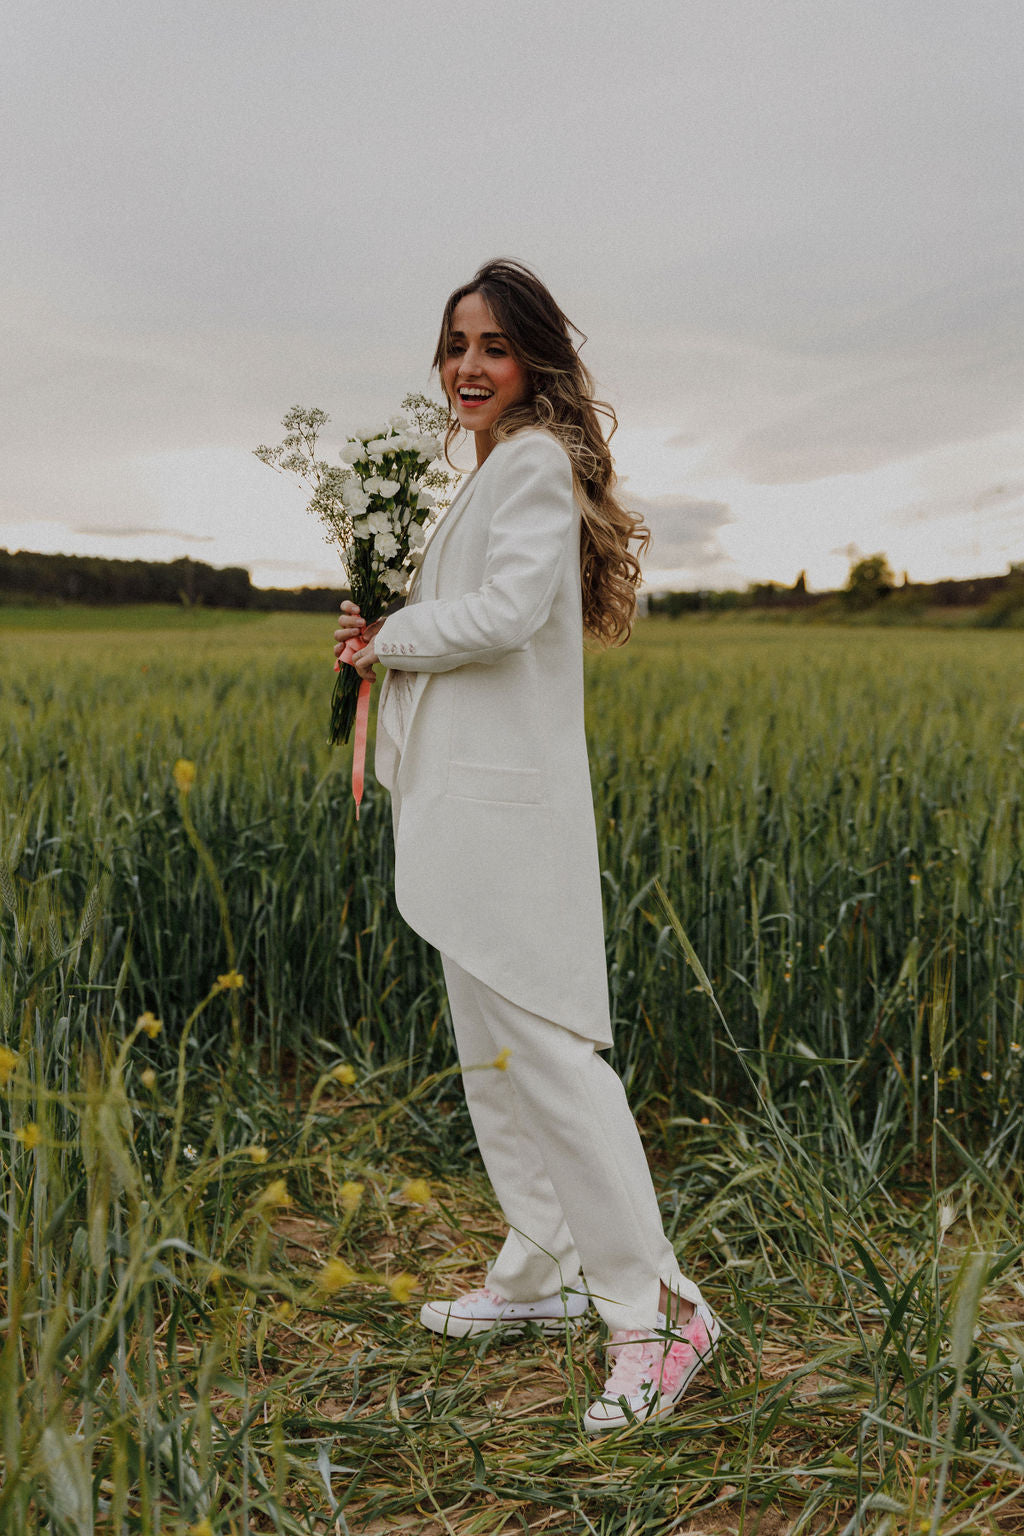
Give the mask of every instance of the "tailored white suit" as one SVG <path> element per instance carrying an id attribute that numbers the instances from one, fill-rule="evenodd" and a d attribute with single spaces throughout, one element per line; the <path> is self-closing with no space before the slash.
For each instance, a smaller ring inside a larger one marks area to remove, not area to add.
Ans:
<path id="1" fill-rule="evenodd" d="M 552 435 L 532 430 L 498 444 L 461 490 L 431 538 L 407 605 L 387 619 L 376 637 L 376 652 L 387 668 L 416 673 L 401 756 L 385 731 L 377 736 L 375 775 L 392 793 L 396 851 L 396 902 L 411 928 L 504 996 L 607 1047 L 611 1042 L 599 864 L 584 727 L 579 521 L 567 455 Z M 378 719 L 387 722 L 389 678 L 383 686 Z"/>
<path id="2" fill-rule="evenodd" d="M 498 444 L 464 485 L 432 536 L 406 606 L 386 619 L 376 637 L 377 655 L 388 670 L 379 701 L 376 776 L 391 793 L 395 833 L 397 906 L 410 925 L 441 952 L 468 1105 L 487 1170 L 511 1229 L 486 1283 L 511 1301 L 527 1301 L 585 1285 L 611 1328 L 649 1328 L 656 1324 L 661 1283 L 691 1302 L 703 1299 L 695 1283 L 683 1277 L 664 1230 L 641 1141 L 620 1081 L 599 1051 L 611 1043 L 599 867 L 583 712 L 580 516 L 567 455 L 553 435 L 530 429 Z M 507 1050 L 505 1071 L 492 1065 Z"/>

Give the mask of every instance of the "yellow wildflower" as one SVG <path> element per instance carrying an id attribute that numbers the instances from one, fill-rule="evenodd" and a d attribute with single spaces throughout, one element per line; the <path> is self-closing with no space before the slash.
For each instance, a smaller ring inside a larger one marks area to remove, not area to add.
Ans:
<path id="1" fill-rule="evenodd" d="M 909 883 L 913 885 L 917 885 L 921 883 L 921 876 L 917 873 L 912 873 L 909 877 Z"/>
<path id="2" fill-rule="evenodd" d="M 156 1038 L 162 1030 L 163 1026 L 162 1021 L 154 1016 L 152 1012 L 147 1010 L 138 1017 L 136 1024 L 151 1040 Z"/>
<path id="3" fill-rule="evenodd" d="M 209 1519 L 205 1517 L 189 1528 L 188 1536 L 215 1536 L 214 1531 Z"/>
<path id="4" fill-rule="evenodd" d="M 15 1069 L 18 1059 L 18 1055 L 5 1046 L 0 1046 L 0 1086 L 5 1085 Z"/>
<path id="5" fill-rule="evenodd" d="M 364 1191 L 364 1184 L 354 1181 L 345 1181 L 342 1185 L 340 1191 L 340 1201 L 342 1208 L 347 1215 L 352 1215 L 360 1204 Z"/>
<path id="6" fill-rule="evenodd" d="M 286 1207 L 292 1203 L 292 1198 L 289 1193 L 285 1179 L 277 1179 L 268 1184 L 257 1198 L 256 1205 L 261 1206 L 271 1206 Z"/>
<path id="7" fill-rule="evenodd" d="M 1020 1054 L 1023 1048 L 1020 1043 L 1015 1041 L 1010 1043 L 1009 1049 L 1012 1054 Z"/>
<path id="8" fill-rule="evenodd" d="M 211 1267 L 208 1273 L 208 1283 L 214 1286 L 218 1286 L 223 1278 L 223 1271 L 219 1264 L 214 1263 Z"/>
<path id="9" fill-rule="evenodd" d="M 960 1070 L 957 1066 L 952 1066 L 947 1074 L 950 1081 L 956 1081 L 961 1075 Z"/>
<path id="10" fill-rule="evenodd" d="M 222 991 L 231 990 L 240 990 L 244 984 L 244 977 L 236 970 L 231 970 L 226 973 L 217 976 L 217 989 Z"/>
<path id="11" fill-rule="evenodd" d="M 992 1080 L 993 1075 L 990 1071 L 986 1070 L 981 1072 L 981 1079 L 986 1082 L 988 1082 Z"/>
<path id="12" fill-rule="evenodd" d="M 508 1061 L 511 1053 L 508 1048 L 503 1048 L 493 1063 L 494 1068 L 504 1071 L 507 1070 Z"/>
<path id="13" fill-rule="evenodd" d="M 282 1322 L 287 1322 L 294 1316 L 295 1308 L 293 1304 L 287 1300 L 281 1300 L 275 1308 L 275 1317 Z"/>
<path id="14" fill-rule="evenodd" d="M 193 786 L 196 776 L 195 762 L 180 757 L 175 763 L 172 772 L 175 783 L 179 791 L 183 794 L 188 794 Z"/>
<path id="15" fill-rule="evenodd" d="M 267 1163 L 269 1156 L 269 1151 L 265 1146 L 259 1145 L 253 1145 L 248 1148 L 250 1160 L 255 1164 L 260 1165 Z"/>
<path id="16" fill-rule="evenodd" d="M 140 1075 L 140 1079 L 144 1087 L 151 1091 L 155 1087 L 157 1080 L 157 1075 L 154 1069 L 150 1068 L 145 1068 Z"/>
<path id="17" fill-rule="evenodd" d="M 408 1304 L 412 1294 L 418 1287 L 418 1282 L 416 1276 L 402 1271 L 390 1281 L 388 1288 L 393 1298 L 401 1304 Z"/>
<path id="18" fill-rule="evenodd" d="M 336 1081 L 347 1086 L 355 1083 L 357 1075 L 354 1068 L 346 1063 L 338 1065 L 332 1069 L 329 1075 Z"/>
<path id="19" fill-rule="evenodd" d="M 431 1200 L 431 1188 L 429 1182 L 421 1178 L 416 1178 L 406 1182 L 400 1192 L 403 1197 L 415 1204 L 426 1205 Z"/>
<path id="20" fill-rule="evenodd" d="M 344 1259 L 336 1257 L 327 1261 L 315 1279 L 317 1289 L 329 1295 L 338 1291 L 350 1284 L 358 1278 L 356 1273 Z"/>
<path id="21" fill-rule="evenodd" d="M 42 1140 L 42 1131 L 36 1122 L 30 1122 L 16 1132 L 16 1137 L 28 1150 L 32 1150 L 38 1146 Z"/>

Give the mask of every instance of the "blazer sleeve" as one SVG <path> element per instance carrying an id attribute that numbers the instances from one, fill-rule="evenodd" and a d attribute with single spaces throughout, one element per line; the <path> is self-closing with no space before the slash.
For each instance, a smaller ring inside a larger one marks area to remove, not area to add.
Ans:
<path id="1" fill-rule="evenodd" d="M 388 617 L 376 637 L 377 656 L 386 667 L 411 671 L 447 671 L 468 663 L 495 663 L 514 650 L 522 650 L 547 618 L 564 572 L 564 562 L 574 547 L 577 516 L 569 458 L 557 442 L 546 434 L 532 433 L 498 444 L 492 452 L 502 454 L 501 482 L 495 487 L 498 501 L 489 528 L 482 586 L 455 599 L 437 599 L 414 603 Z"/>

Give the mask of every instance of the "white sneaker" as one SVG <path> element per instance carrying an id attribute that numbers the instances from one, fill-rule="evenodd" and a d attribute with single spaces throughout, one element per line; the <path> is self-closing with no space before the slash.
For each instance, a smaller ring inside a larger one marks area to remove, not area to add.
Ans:
<path id="1" fill-rule="evenodd" d="M 589 1406 L 584 1417 L 584 1427 L 593 1434 L 621 1427 L 637 1421 L 648 1422 L 669 1416 L 700 1366 L 709 1362 L 721 1332 L 721 1325 L 706 1304 L 698 1303 L 687 1323 L 668 1329 L 664 1314 L 658 1313 L 657 1330 L 620 1330 L 612 1333 L 608 1349 L 615 1363 L 600 1398 Z"/>
<path id="2" fill-rule="evenodd" d="M 544 1332 L 561 1333 L 568 1323 L 574 1323 L 586 1313 L 590 1299 L 584 1294 L 566 1293 L 564 1299 L 560 1294 L 530 1302 L 513 1302 L 484 1287 L 449 1301 L 427 1301 L 420 1311 L 420 1322 L 431 1331 L 458 1338 L 477 1335 L 498 1327 L 505 1333 L 521 1332 L 528 1323 L 536 1323 Z"/>

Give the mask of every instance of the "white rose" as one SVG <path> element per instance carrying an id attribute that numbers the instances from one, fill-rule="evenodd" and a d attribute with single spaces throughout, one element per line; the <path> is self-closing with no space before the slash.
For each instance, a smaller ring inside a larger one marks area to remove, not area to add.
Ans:
<path id="1" fill-rule="evenodd" d="M 407 579 L 407 573 L 400 570 L 387 570 L 382 573 L 381 581 L 393 593 L 401 592 L 405 587 Z"/>
<path id="2" fill-rule="evenodd" d="M 362 442 L 357 440 L 352 440 L 345 443 L 340 451 L 340 456 L 342 460 L 350 464 L 353 464 L 364 457 L 364 446 Z"/>
<path id="3" fill-rule="evenodd" d="M 402 431 L 409 428 L 410 423 L 408 417 L 401 413 L 396 413 L 389 418 L 389 425 L 397 431 Z"/>
<path id="4" fill-rule="evenodd" d="M 417 524 L 413 524 L 409 529 L 409 546 L 411 553 L 420 552 L 425 548 L 427 541 L 425 532 L 421 525 Z"/>
<path id="5" fill-rule="evenodd" d="M 387 479 L 379 481 L 379 494 L 390 499 L 399 493 L 401 489 L 401 485 L 399 481 L 392 479 Z"/>
<path id="6" fill-rule="evenodd" d="M 364 491 L 370 494 L 379 494 L 382 482 L 379 476 L 370 476 L 363 480 L 362 484 Z"/>
<path id="7" fill-rule="evenodd" d="M 398 542 L 394 534 L 389 531 L 375 534 L 374 541 L 374 547 L 376 555 L 383 560 L 393 559 L 399 552 Z"/>
<path id="8" fill-rule="evenodd" d="M 417 491 L 417 502 L 419 507 L 425 509 L 432 509 L 436 504 L 435 498 L 431 492 L 425 488 Z"/>
<path id="9" fill-rule="evenodd" d="M 389 451 L 389 446 L 383 441 L 377 440 L 366 445 L 366 457 L 379 464 Z"/>
<path id="10" fill-rule="evenodd" d="M 369 525 L 368 520 L 364 519 L 354 520 L 352 526 L 354 536 L 358 539 L 364 539 L 369 537 L 372 530 Z"/>
<path id="11" fill-rule="evenodd" d="M 408 557 L 408 563 L 415 569 L 421 565 L 424 557 L 424 549 L 410 550 Z"/>
<path id="12" fill-rule="evenodd" d="M 367 525 L 374 534 L 390 533 L 392 529 L 392 522 L 389 514 L 385 511 L 375 509 L 366 519 Z"/>

